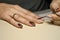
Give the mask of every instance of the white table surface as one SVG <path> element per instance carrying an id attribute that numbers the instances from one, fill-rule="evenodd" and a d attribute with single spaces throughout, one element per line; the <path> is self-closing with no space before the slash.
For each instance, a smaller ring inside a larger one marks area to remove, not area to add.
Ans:
<path id="1" fill-rule="evenodd" d="M 44 22 L 43 24 L 37 24 L 36 27 L 31 27 L 24 25 L 23 29 L 19 29 L 15 27 L 4 21 L 0 20 L 0 40 L 60 40 L 60 26 L 52 25 Z"/>

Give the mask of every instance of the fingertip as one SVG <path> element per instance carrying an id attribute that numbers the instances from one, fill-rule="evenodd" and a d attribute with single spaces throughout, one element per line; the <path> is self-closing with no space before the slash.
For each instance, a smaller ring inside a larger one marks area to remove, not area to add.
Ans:
<path id="1" fill-rule="evenodd" d="M 54 14 L 51 14 L 47 15 L 48 17 L 52 18 L 52 15 Z"/>
<path id="2" fill-rule="evenodd" d="M 33 26 L 30 27 L 35 27 L 36 26 L 35 23 L 30 21 L 29 23 Z"/>
<path id="3" fill-rule="evenodd" d="M 56 15 L 60 16 L 60 12 L 57 12 Z"/>
<path id="4" fill-rule="evenodd" d="M 18 23 L 17 25 L 19 26 L 17 27 L 22 29 L 23 27 L 24 26 Z"/>
<path id="5" fill-rule="evenodd" d="M 57 15 L 55 14 L 51 14 L 49 15 L 48 16 L 48 17 L 53 18 L 57 18 Z"/>

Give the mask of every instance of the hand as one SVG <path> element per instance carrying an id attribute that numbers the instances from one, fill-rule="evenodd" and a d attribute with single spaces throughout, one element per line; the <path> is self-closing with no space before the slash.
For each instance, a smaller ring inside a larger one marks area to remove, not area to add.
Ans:
<path id="1" fill-rule="evenodd" d="M 22 23 L 23 24 L 33 27 L 34 27 L 36 22 L 37 23 L 39 24 L 43 22 L 43 19 L 40 19 L 40 17 L 25 9 L 24 9 L 18 5 L 13 5 L 4 3 L 0 3 L 0 19 L 4 20 L 9 23 L 18 28 L 22 28 L 23 27 Z"/>
<path id="2" fill-rule="evenodd" d="M 53 13 L 54 14 L 51 14 L 48 16 L 52 18 L 52 22 L 53 24 L 60 25 L 60 0 L 55 0 L 57 1 L 52 1 L 52 2 L 50 6 L 51 9 Z"/>
<path id="3" fill-rule="evenodd" d="M 60 12 L 56 14 L 49 14 L 48 16 L 53 19 L 51 21 L 50 23 L 57 25 L 59 25 L 60 27 Z"/>

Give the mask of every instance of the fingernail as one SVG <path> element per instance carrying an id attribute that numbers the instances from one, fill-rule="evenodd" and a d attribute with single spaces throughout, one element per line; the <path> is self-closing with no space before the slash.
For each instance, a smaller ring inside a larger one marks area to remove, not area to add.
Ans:
<path id="1" fill-rule="evenodd" d="M 45 17 L 41 17 L 36 19 L 38 19 L 38 20 L 43 18 Z"/>
<path id="2" fill-rule="evenodd" d="M 21 27 L 18 28 L 20 28 L 24 27 L 20 24 L 17 25 Z"/>
<path id="3" fill-rule="evenodd" d="M 31 25 L 35 27 L 35 23 L 30 21 L 30 22 L 28 23 L 33 24 Z"/>
<path id="4" fill-rule="evenodd" d="M 43 21 L 44 21 L 44 18 L 40 19 Z"/>
<path id="5" fill-rule="evenodd" d="M 41 17 L 37 19 L 41 21 L 40 22 L 39 24 L 43 23 L 44 19 L 43 18 L 45 17 Z"/>
<path id="6" fill-rule="evenodd" d="M 60 15 L 60 12 L 55 13 L 58 14 Z"/>
<path id="7" fill-rule="evenodd" d="M 57 12 L 56 15 L 59 16 L 60 16 L 60 12 Z"/>

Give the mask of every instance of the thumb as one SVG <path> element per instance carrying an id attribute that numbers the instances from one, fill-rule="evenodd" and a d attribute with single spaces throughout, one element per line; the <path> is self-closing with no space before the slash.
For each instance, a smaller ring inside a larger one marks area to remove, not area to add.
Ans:
<path id="1" fill-rule="evenodd" d="M 50 10 L 51 9 L 53 13 L 55 13 L 59 11 L 60 11 L 59 4 L 55 2 L 52 2 L 50 6 Z"/>

